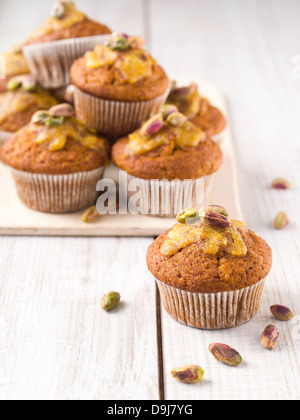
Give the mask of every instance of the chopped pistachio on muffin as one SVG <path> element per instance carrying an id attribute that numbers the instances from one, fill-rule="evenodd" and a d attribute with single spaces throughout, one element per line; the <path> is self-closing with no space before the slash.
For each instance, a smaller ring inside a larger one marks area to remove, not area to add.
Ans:
<path id="1" fill-rule="evenodd" d="M 187 117 L 178 111 L 177 107 L 170 105 L 165 105 L 160 113 L 154 116 L 142 125 L 141 128 L 128 136 L 117 141 L 112 150 L 112 159 L 116 165 L 136 177 L 146 179 L 164 179 L 171 180 L 178 179 L 182 180 L 189 179 L 197 179 L 216 172 L 222 164 L 222 154 L 221 150 L 217 144 L 206 136 L 204 132 L 187 119 Z"/>
<path id="2" fill-rule="evenodd" d="M 227 124 L 224 116 L 220 110 L 210 104 L 210 101 L 206 98 L 201 96 L 198 90 L 198 86 L 194 83 L 188 86 L 181 87 L 177 87 L 176 82 L 173 82 L 173 87 L 167 101 L 167 103 L 176 105 L 180 111 L 190 119 L 194 124 L 202 129 L 210 136 L 218 134 L 225 129 Z"/>
<path id="3" fill-rule="evenodd" d="M 9 51 L 7 51 L 1 54 L 5 61 L 5 79 L 0 79 L 0 93 L 6 91 L 8 82 L 12 77 L 22 75 L 28 74 L 30 72 L 28 67 L 27 62 L 22 52 L 22 46 L 17 45 Z"/>
<path id="4" fill-rule="evenodd" d="M 110 29 L 104 25 L 90 19 L 83 13 L 76 9 L 74 2 L 70 1 L 59 1 L 54 4 L 49 17 L 43 24 L 32 32 L 27 41 L 26 45 L 43 43 L 67 39 L 78 38 L 111 33 Z"/>
<path id="5" fill-rule="evenodd" d="M 144 39 L 136 36 L 129 36 L 125 34 L 113 34 L 108 40 L 106 44 L 97 46 L 93 51 L 89 51 L 81 58 L 74 63 L 71 69 L 71 75 L 72 83 L 84 92 L 105 99 L 120 101 L 127 101 L 131 102 L 151 100 L 162 95 L 168 90 L 170 82 L 164 71 L 147 51 L 143 49 Z"/>
<path id="6" fill-rule="evenodd" d="M 17 76 L 10 79 L 7 85 L 7 92 L 0 93 L 0 130 L 7 132 L 15 132 L 30 122 L 32 115 L 40 109 L 48 109 L 58 104 L 57 99 L 39 86 L 35 78 L 30 75 L 23 76 Z"/>
<path id="7" fill-rule="evenodd" d="M 147 256 L 147 261 L 149 269 L 158 280 L 175 288 L 194 293 L 215 293 L 239 290 L 254 285 L 262 280 L 269 274 L 272 263 L 272 251 L 266 242 L 255 233 L 248 229 L 242 222 L 229 219 L 226 210 L 219 206 L 209 206 L 203 210 L 194 208 L 186 210 L 178 215 L 178 223 L 170 230 L 156 239 L 149 248 Z"/>
<path id="8" fill-rule="evenodd" d="M 17 170 L 31 173 L 42 174 L 69 174 L 80 172 L 90 171 L 107 164 L 109 153 L 109 145 L 107 141 L 94 130 L 87 127 L 75 118 L 72 106 L 68 104 L 61 104 L 51 108 L 49 111 L 45 110 L 38 111 L 34 114 L 30 123 L 14 135 L 7 141 L 2 150 L 1 155 L 3 162 Z"/>

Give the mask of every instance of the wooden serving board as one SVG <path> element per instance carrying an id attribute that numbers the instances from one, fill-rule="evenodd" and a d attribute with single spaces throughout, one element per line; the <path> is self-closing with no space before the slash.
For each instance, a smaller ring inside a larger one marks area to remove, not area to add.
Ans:
<path id="1" fill-rule="evenodd" d="M 8 169 L 0 165 L 0 235 L 49 236 L 157 236 L 171 227 L 175 219 L 158 218 L 139 215 L 111 215 L 101 216 L 98 221 L 91 224 L 86 224 L 81 221 L 82 212 L 64 215 L 45 214 L 30 210 L 21 203 L 17 196 L 13 181 Z M 223 136 L 222 148 L 224 155 L 223 165 L 214 178 L 207 202 L 219 204 L 227 208 L 230 213 L 231 218 L 241 218 L 237 183 L 235 154 L 231 132 L 228 127 Z M 213 104 L 220 108 L 228 118 L 227 108 L 224 97 L 219 88 L 209 82 L 193 80 L 198 83 L 201 94 L 207 96 Z M 118 179 L 118 170 L 112 165 L 105 173 L 106 178 Z M 192 81 L 177 79 L 179 84 L 188 84 Z"/>

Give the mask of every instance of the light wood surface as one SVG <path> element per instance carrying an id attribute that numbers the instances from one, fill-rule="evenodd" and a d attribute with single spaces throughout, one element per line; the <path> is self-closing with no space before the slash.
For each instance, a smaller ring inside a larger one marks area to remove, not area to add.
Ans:
<path id="1" fill-rule="evenodd" d="M 183 3 L 179 0 L 113 0 L 76 0 L 79 6 L 117 30 L 147 35 L 149 48 L 170 74 L 213 81 L 225 93 L 229 108 L 230 122 L 237 153 L 239 189 L 243 216 L 247 224 L 267 240 L 274 251 L 274 266 L 268 281 L 261 312 L 251 323 L 233 330 L 217 332 L 202 332 L 179 325 L 164 313 L 156 320 L 155 285 L 145 266 L 145 253 L 151 238 L 0 238 L 1 285 L 0 338 L 1 342 L 0 399 L 32 398 L 37 399 L 157 399 L 162 396 L 168 399 L 251 399 L 300 399 L 300 371 L 299 360 L 300 326 L 299 212 L 300 208 L 299 182 L 300 82 L 291 62 L 299 53 L 300 32 L 299 21 L 300 3 L 296 0 L 187 0 Z M 28 0 L 25 5 L 17 0 L 1 0 L 0 31 L 0 44 L 3 49 L 11 43 L 18 41 L 45 17 L 52 2 Z M 235 370 L 218 364 L 206 350 L 211 341 L 221 341 L 236 347 L 244 357 L 245 363 Z M 170 369 L 187 363 L 199 363 L 206 371 L 204 382 L 194 386 L 184 386 L 170 378 Z M 125 304 L 113 314 L 102 313 L 96 305 L 103 292 L 113 288 L 120 289 Z M 259 347 L 259 339 L 262 329 L 274 321 L 281 331 L 281 341 L 277 350 L 269 352 Z M 281 303 L 292 307 L 297 315 L 294 323 L 280 323 L 271 319 L 268 308 L 273 303 Z M 279 210 L 286 210 L 292 221 L 285 231 L 274 231 L 271 222 Z M 287 177 L 294 185 L 290 191 L 278 192 L 270 189 L 269 184 L 275 176 Z M 157 343 L 162 350 L 163 358 L 157 366 Z M 162 328 L 157 332 L 156 321 Z"/>

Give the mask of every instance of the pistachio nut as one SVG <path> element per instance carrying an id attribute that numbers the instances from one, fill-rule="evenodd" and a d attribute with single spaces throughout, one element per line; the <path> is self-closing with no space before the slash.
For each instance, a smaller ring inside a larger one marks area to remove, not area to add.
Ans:
<path id="1" fill-rule="evenodd" d="M 268 325 L 264 330 L 261 337 L 261 342 L 262 346 L 270 350 L 274 350 L 276 348 L 279 338 L 280 333 L 279 332 L 278 328 L 274 325 Z"/>
<path id="2" fill-rule="evenodd" d="M 18 77 L 16 78 L 11 78 L 7 84 L 7 90 L 13 92 L 20 88 L 22 85 L 22 81 Z"/>
<path id="3" fill-rule="evenodd" d="M 31 75 L 27 75 L 29 76 L 25 76 L 22 81 L 22 85 L 23 89 L 29 92 L 35 92 L 37 89 L 38 85 L 37 81 L 35 77 Z"/>
<path id="4" fill-rule="evenodd" d="M 285 228 L 289 223 L 289 219 L 286 213 L 281 211 L 282 212 L 279 212 L 275 219 L 273 223 L 273 227 L 276 229 L 280 230 Z"/>
<path id="5" fill-rule="evenodd" d="M 85 223 L 91 223 L 99 219 L 100 215 L 98 211 L 96 206 L 93 206 L 86 210 L 82 216 L 82 221 Z"/>
<path id="6" fill-rule="evenodd" d="M 126 34 L 113 34 L 107 41 L 107 45 L 110 49 L 115 50 L 124 50 L 128 49 L 129 46 L 128 37 Z"/>
<path id="7" fill-rule="evenodd" d="M 188 120 L 188 118 L 183 114 L 179 112 L 175 112 L 170 115 L 169 115 L 166 120 L 168 124 L 169 124 L 176 127 L 177 126 L 179 127 L 186 123 Z"/>
<path id="8" fill-rule="evenodd" d="M 112 309 L 118 305 L 121 299 L 120 295 L 119 293 L 114 291 L 110 291 L 102 297 L 100 301 L 100 305 L 103 310 L 108 311 Z"/>
<path id="9" fill-rule="evenodd" d="M 223 207 L 219 205 L 208 205 L 210 206 L 206 206 L 204 211 L 206 212 L 213 211 L 219 213 L 224 216 L 228 217 L 229 215 L 228 211 Z"/>
<path id="10" fill-rule="evenodd" d="M 192 224 L 200 220 L 200 217 L 199 210 L 200 209 L 191 207 L 180 212 L 177 217 L 177 222 L 183 224 Z"/>
<path id="11" fill-rule="evenodd" d="M 54 4 L 50 13 L 50 16 L 56 19 L 60 19 L 64 17 L 65 11 L 64 2 L 60 1 L 61 2 L 57 2 Z"/>
<path id="12" fill-rule="evenodd" d="M 194 83 L 191 84 L 191 85 L 183 87 L 178 87 L 180 88 L 174 87 L 174 88 L 171 93 L 171 95 L 180 98 L 184 98 L 188 97 L 194 93 L 198 90 L 198 86 Z"/>
<path id="13" fill-rule="evenodd" d="M 179 112 L 178 109 L 175 105 L 165 104 L 162 109 L 161 111 L 161 115 L 164 120 L 166 120 L 170 115 L 174 113 L 178 113 Z"/>
<path id="14" fill-rule="evenodd" d="M 160 131 L 164 124 L 164 122 L 161 116 L 162 115 L 155 115 L 143 125 L 140 132 L 143 137 L 147 137 L 153 135 L 159 131 Z"/>
<path id="15" fill-rule="evenodd" d="M 52 116 L 59 117 L 63 117 L 68 118 L 74 116 L 75 112 L 74 113 L 74 109 L 70 104 L 66 103 L 64 103 L 55 106 L 50 109 L 49 112 Z"/>
<path id="16" fill-rule="evenodd" d="M 280 305 L 272 305 L 270 309 L 273 316 L 279 320 L 284 321 L 289 321 L 295 317 L 295 313 L 290 309 L 287 307 Z"/>
<path id="17" fill-rule="evenodd" d="M 214 343 L 209 346 L 209 350 L 218 362 L 221 362 L 227 365 L 234 367 L 240 365 L 243 359 L 242 358 L 240 354 L 234 349 L 227 345 L 219 343 Z"/>
<path id="18" fill-rule="evenodd" d="M 230 227 L 231 223 L 231 222 L 227 217 L 217 211 L 209 210 L 205 212 L 203 220 L 204 224 L 212 228 L 218 228 L 222 229 Z"/>
<path id="19" fill-rule="evenodd" d="M 51 117 L 48 111 L 40 110 L 42 111 L 38 111 L 33 115 L 31 120 L 34 124 L 41 125 L 45 124 Z"/>
<path id="20" fill-rule="evenodd" d="M 188 384 L 192 384 L 200 382 L 203 377 L 205 372 L 204 371 L 199 365 L 188 365 L 188 366 L 172 369 L 171 373 L 174 378 L 180 382 Z"/>
<path id="21" fill-rule="evenodd" d="M 55 117 L 50 115 L 50 117 L 45 123 L 46 126 L 49 127 L 58 126 L 63 124 L 64 122 L 64 117 Z"/>
<path id="22" fill-rule="evenodd" d="M 271 187 L 278 190 L 284 190 L 289 189 L 291 188 L 291 184 L 288 180 L 281 178 L 277 178 L 272 181 Z"/>

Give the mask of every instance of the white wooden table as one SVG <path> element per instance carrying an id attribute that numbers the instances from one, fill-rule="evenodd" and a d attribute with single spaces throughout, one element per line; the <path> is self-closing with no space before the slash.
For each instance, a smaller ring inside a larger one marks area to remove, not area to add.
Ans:
<path id="1" fill-rule="evenodd" d="M 211 400 L 220 399 L 300 399 L 300 266 L 299 225 L 300 203 L 299 185 L 300 139 L 300 72 L 292 63 L 300 54 L 299 1 L 295 0 L 138 0 L 77 0 L 78 6 L 92 16 L 108 24 L 115 30 L 144 35 L 153 54 L 169 73 L 191 78 L 196 77 L 213 81 L 223 89 L 229 102 L 230 120 L 238 156 L 239 181 L 242 209 L 246 223 L 268 241 L 274 252 L 274 264 L 260 313 L 252 322 L 233 330 L 214 332 L 203 332 L 179 325 L 161 310 L 154 283 L 146 268 L 145 254 L 152 238 L 36 238 L 0 237 L 0 399 L 155 399 Z M 21 40 L 47 15 L 52 0 L 37 1 L 1 0 L 0 29 L 0 43 L 1 49 Z M 259 339 L 263 328 L 273 321 L 269 313 L 269 305 L 279 303 L 292 307 L 298 315 L 292 323 L 277 323 L 281 332 L 281 341 L 277 351 L 269 352 L 260 347 Z M 239 368 L 233 369 L 217 364 L 207 350 L 209 344 L 216 341 L 230 344 L 241 352 L 245 361 Z M 176 382 L 170 375 L 171 368 L 198 362 L 206 371 L 205 378 L 200 384 L 189 386 Z M 96 304 L 103 293 L 111 289 L 119 290 L 123 299 L 122 305 L 111 313 L 102 312 Z M 269 183 L 276 176 L 288 177 L 293 183 L 293 189 L 284 193 L 269 190 Z M 287 211 L 292 221 L 285 231 L 274 231 L 270 224 L 279 210 Z"/>

